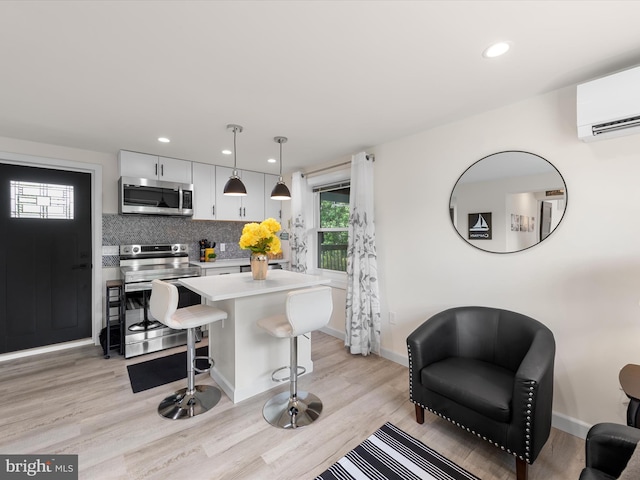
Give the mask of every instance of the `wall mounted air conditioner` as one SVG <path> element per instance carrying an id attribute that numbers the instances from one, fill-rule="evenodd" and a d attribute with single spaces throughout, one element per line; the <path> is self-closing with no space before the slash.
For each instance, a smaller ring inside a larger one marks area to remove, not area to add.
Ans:
<path id="1" fill-rule="evenodd" d="M 600 78 L 577 86 L 577 121 L 578 137 L 584 141 L 590 141 L 632 134 L 640 132 L 640 66 L 631 69 Z"/>

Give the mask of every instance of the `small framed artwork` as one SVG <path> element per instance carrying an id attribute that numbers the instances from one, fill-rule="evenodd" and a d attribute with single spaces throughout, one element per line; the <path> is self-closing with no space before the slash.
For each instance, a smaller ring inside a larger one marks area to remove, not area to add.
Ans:
<path id="1" fill-rule="evenodd" d="M 471 240 L 490 240 L 492 237 L 492 220 L 490 211 L 485 213 L 476 213 L 468 214 L 468 238 Z"/>

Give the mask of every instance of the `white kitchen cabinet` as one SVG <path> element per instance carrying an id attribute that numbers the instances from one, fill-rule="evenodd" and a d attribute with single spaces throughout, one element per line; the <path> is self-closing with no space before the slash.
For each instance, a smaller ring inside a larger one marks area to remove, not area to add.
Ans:
<path id="1" fill-rule="evenodd" d="M 191 162 L 189 161 L 136 152 L 121 150 L 118 157 L 119 163 L 120 176 L 140 178 L 190 184 L 192 183 L 192 169 Z"/>
<path id="2" fill-rule="evenodd" d="M 241 178 L 247 190 L 247 196 L 241 197 L 242 201 L 243 215 L 243 220 L 261 222 L 264 218 L 264 175 L 266 174 L 250 171 L 241 171 Z"/>
<path id="3" fill-rule="evenodd" d="M 227 196 L 223 194 L 224 187 L 234 170 L 228 167 L 215 166 L 215 177 L 216 190 L 215 194 L 216 202 L 216 220 L 247 221 L 262 221 L 264 218 L 264 174 L 256 172 L 242 170 L 238 170 L 238 174 L 245 186 L 247 191 L 247 196 Z"/>
<path id="4" fill-rule="evenodd" d="M 194 191 L 194 213 L 192 218 L 195 220 L 216 220 L 215 206 L 216 200 L 215 196 L 216 190 L 216 166 L 197 162 L 192 162 L 192 168 Z"/>
<path id="5" fill-rule="evenodd" d="M 158 179 L 161 180 L 181 183 L 192 184 L 192 162 L 183 160 L 165 157 L 158 157 L 159 161 L 159 174 Z"/>
<path id="6" fill-rule="evenodd" d="M 224 186 L 232 174 L 233 170 L 232 168 L 219 166 L 215 166 L 215 200 L 217 212 L 216 219 L 219 220 L 242 220 L 240 206 L 241 208 L 241 197 L 223 195 Z"/>
<path id="7" fill-rule="evenodd" d="M 274 218 L 280 222 L 282 219 L 282 201 L 277 200 L 273 200 L 270 198 L 271 192 L 279 180 L 279 175 L 264 174 L 264 218 Z"/>
<path id="8" fill-rule="evenodd" d="M 157 179 L 157 169 L 158 157 L 153 155 L 120 150 L 119 155 L 119 164 L 120 176 L 140 178 L 146 178 Z"/>

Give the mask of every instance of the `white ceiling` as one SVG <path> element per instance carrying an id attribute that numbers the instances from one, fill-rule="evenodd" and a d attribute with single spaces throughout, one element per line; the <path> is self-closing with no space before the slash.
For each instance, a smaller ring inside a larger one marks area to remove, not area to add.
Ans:
<path id="1" fill-rule="evenodd" d="M 238 168 L 278 173 L 278 164 L 266 164 L 266 158 L 279 156 L 273 137 L 280 135 L 290 138 L 283 148 L 284 172 L 328 161 L 461 118 L 635 65 L 640 63 L 640 1 L 169 1 L 5 1 L 0 1 L 0 136 L 113 153 L 125 149 L 230 166 L 234 157 L 221 155 L 221 149 L 232 147 L 233 135 L 225 126 L 235 122 L 246 129 L 237 138 Z M 503 57 L 487 60 L 480 55 L 484 48 L 499 39 L 513 42 L 513 49 Z M 169 145 L 156 142 L 158 135 L 171 137 Z"/>

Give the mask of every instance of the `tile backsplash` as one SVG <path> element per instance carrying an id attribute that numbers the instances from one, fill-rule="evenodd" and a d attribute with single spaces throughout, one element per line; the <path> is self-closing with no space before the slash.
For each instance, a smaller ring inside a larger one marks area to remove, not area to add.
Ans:
<path id="1" fill-rule="evenodd" d="M 248 250 L 241 250 L 238 244 L 245 222 L 215 221 L 200 221 L 182 217 L 172 217 L 137 215 L 103 214 L 102 223 L 103 267 L 113 267 L 118 266 L 119 260 L 116 247 L 122 244 L 147 244 L 184 243 L 189 245 L 189 256 L 192 261 L 199 261 L 199 240 L 206 239 L 217 244 L 215 248 L 218 259 L 247 258 L 251 255 Z M 226 248 L 224 253 L 220 249 L 220 243 L 225 243 Z"/>

